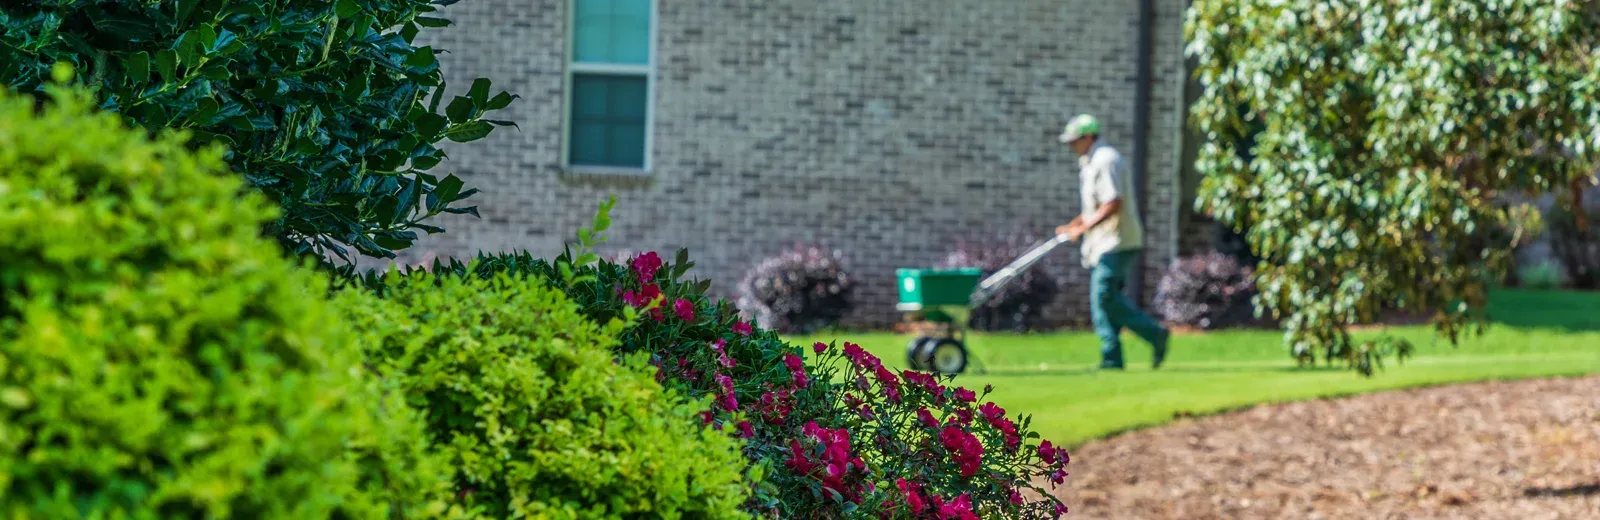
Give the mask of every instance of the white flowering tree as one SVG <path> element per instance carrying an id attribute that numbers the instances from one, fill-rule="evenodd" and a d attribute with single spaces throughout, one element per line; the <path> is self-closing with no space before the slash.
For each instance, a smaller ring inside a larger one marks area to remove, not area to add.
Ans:
<path id="1" fill-rule="evenodd" d="M 1557 0 L 1196 0 L 1188 15 L 1187 34 L 1204 90 L 1191 113 L 1205 140 L 1197 163 L 1204 176 L 1198 205 L 1221 221 L 1247 231 L 1247 240 L 1263 261 L 1258 271 L 1259 309 L 1283 319 L 1287 344 L 1301 362 L 1343 360 L 1368 374 L 1387 352 L 1405 355 L 1412 347 L 1400 340 L 1355 344 L 1347 325 L 1373 319 L 1386 310 L 1431 311 L 1440 333 L 1454 342 L 1465 329 L 1482 330 L 1487 288 L 1508 269 L 1512 244 L 1538 216 L 1524 206 L 1506 205 L 1507 195 L 1558 193 L 1571 205 L 1595 171 L 1600 123 L 1600 80 L 1596 67 L 1600 3 Z"/>

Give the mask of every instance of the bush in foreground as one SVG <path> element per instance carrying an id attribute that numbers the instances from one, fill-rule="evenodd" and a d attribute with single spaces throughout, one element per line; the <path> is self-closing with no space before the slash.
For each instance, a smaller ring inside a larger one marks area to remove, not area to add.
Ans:
<path id="1" fill-rule="evenodd" d="M 434 448 L 445 455 L 462 506 L 494 518 L 744 518 L 740 508 L 748 493 L 742 473 L 745 463 L 735 438 L 703 426 L 698 417 L 703 405 L 659 386 L 643 355 L 628 355 L 613 363 L 616 335 L 626 323 L 608 318 L 601 327 L 580 314 L 572 302 L 544 280 L 507 272 L 481 278 L 412 272 L 405 277 L 394 271 L 376 287 L 384 297 L 365 290 L 350 290 L 339 300 L 362 335 L 369 366 L 398 387 L 405 400 L 422 410 Z"/>
<path id="2" fill-rule="evenodd" d="M 547 261 L 523 253 L 481 256 L 471 264 L 454 261 L 434 263 L 431 271 L 461 277 L 493 278 L 503 273 L 530 273 L 563 285 L 585 315 L 598 323 L 637 314 L 641 319 L 620 334 L 616 350 L 620 356 L 647 356 L 664 385 L 712 402 L 702 413 L 703 422 L 730 427 L 744 440 L 754 493 L 745 510 L 764 516 L 782 518 L 1049 518 L 1065 507 L 1034 487 L 1039 482 L 1060 483 L 1065 476 L 1066 453 L 1047 443 L 1033 443 L 1027 417 L 1011 417 L 992 402 L 979 407 L 976 393 L 949 385 L 951 379 L 912 372 L 893 372 L 856 346 L 813 346 L 809 352 L 743 320 L 733 305 L 706 297 L 708 283 L 684 280 L 692 264 L 682 252 L 670 263 L 655 253 L 643 253 L 619 265 L 580 251 Z M 365 284 L 381 283 L 377 276 L 368 276 Z M 1046 497 L 1027 501 L 1023 495 Z"/>
<path id="3" fill-rule="evenodd" d="M 830 251 L 818 246 L 799 246 L 790 251 L 765 259 L 748 273 L 739 285 L 738 307 L 763 328 L 786 333 L 809 333 L 835 325 L 851 310 L 855 281 L 843 264 L 842 255 L 837 249 Z"/>
<path id="4" fill-rule="evenodd" d="M 169 134 L 150 140 L 144 131 L 125 128 L 117 115 L 89 115 L 86 95 L 62 93 L 37 114 L 33 100 L 0 92 L 0 315 L 0 515 L 9 518 L 380 518 L 391 512 L 443 512 L 435 494 L 447 491 L 417 450 L 416 426 L 402 408 L 380 406 L 375 387 L 360 378 L 350 336 L 321 296 L 326 287 L 313 271 L 296 268 L 258 233 L 275 212 L 225 167 L 220 149 L 208 147 L 191 155 L 183 138 Z"/>

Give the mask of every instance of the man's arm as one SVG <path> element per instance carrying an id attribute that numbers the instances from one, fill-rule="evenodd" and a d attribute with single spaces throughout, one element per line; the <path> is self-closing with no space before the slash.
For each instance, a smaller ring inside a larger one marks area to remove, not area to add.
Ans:
<path id="1" fill-rule="evenodd" d="M 1084 231 L 1092 229 L 1099 225 L 1120 209 L 1121 205 L 1121 198 L 1116 198 L 1100 206 L 1082 225 Z"/>
<path id="2" fill-rule="evenodd" d="M 1098 159 L 1090 166 L 1095 170 L 1084 172 L 1095 176 L 1092 185 L 1097 199 L 1106 201 L 1097 207 L 1093 213 L 1079 217 L 1069 224 L 1058 229 L 1058 234 L 1064 234 L 1074 241 L 1089 231 L 1102 224 L 1121 208 L 1121 191 L 1119 187 L 1119 174 L 1114 160 Z"/>
<path id="3" fill-rule="evenodd" d="M 1094 228 L 1102 223 L 1120 208 L 1121 200 L 1118 198 L 1100 206 L 1095 213 L 1089 215 L 1087 219 L 1083 216 L 1076 217 L 1071 223 L 1057 228 L 1057 235 L 1067 235 L 1069 239 L 1075 241 L 1088 231 Z"/>

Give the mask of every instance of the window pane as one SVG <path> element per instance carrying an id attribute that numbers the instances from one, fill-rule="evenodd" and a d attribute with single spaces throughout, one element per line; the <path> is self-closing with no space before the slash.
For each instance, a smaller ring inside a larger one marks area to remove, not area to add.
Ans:
<path id="1" fill-rule="evenodd" d="M 648 94 L 647 81 L 642 77 L 614 77 L 613 81 L 608 84 L 608 97 L 609 114 L 615 118 L 641 122 L 645 120 L 647 114 Z"/>
<path id="2" fill-rule="evenodd" d="M 575 165 L 643 168 L 645 161 L 645 144 L 648 98 L 648 80 L 642 76 L 587 74 L 575 74 L 573 82 L 570 162 Z"/>
<path id="3" fill-rule="evenodd" d="M 616 123 L 609 128 L 609 154 L 608 159 L 612 165 L 643 168 L 644 163 L 645 139 L 645 124 Z"/>
<path id="4" fill-rule="evenodd" d="M 579 62 L 645 65 L 649 63 L 651 11 L 650 0 L 575 0 L 575 59 Z"/>
<path id="5" fill-rule="evenodd" d="M 612 0 L 614 21 L 611 46 L 614 63 L 649 64 L 650 48 L 650 29 L 651 19 L 650 0 Z"/>
<path id="6" fill-rule="evenodd" d="M 605 125 L 598 123 L 588 123 L 580 121 L 575 121 L 572 128 L 571 139 L 571 163 L 577 165 L 606 165 L 606 142 L 607 138 Z"/>
<path id="7" fill-rule="evenodd" d="M 574 93 L 572 98 L 573 108 L 572 112 L 574 118 L 603 119 L 609 114 L 610 86 L 606 76 L 581 75 L 574 75 L 573 84 Z"/>

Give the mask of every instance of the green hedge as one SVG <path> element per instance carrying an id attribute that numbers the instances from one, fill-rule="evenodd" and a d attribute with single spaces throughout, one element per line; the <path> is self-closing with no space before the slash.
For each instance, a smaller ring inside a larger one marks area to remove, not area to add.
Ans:
<path id="1" fill-rule="evenodd" d="M 312 271 L 295 267 L 258 234 L 276 211 L 224 167 L 222 150 L 209 147 L 191 155 L 182 136 L 129 130 L 116 115 L 91 115 L 86 94 L 61 92 L 37 111 L 33 99 L 0 92 L 0 446 L 0 516 L 11 518 L 378 518 L 388 515 L 390 503 L 416 512 L 440 511 L 444 504 L 428 496 L 449 491 L 421 455 L 420 431 L 399 405 L 380 411 L 376 382 L 360 379 L 352 339 L 320 294 L 327 284 Z"/>
<path id="2" fill-rule="evenodd" d="M 370 365 L 404 392 L 406 401 L 422 410 L 432 442 L 447 457 L 462 506 L 479 510 L 490 517 L 577 518 L 742 518 L 739 508 L 747 497 L 739 442 L 724 432 L 703 426 L 698 414 L 706 405 L 662 389 L 641 355 L 614 361 L 612 350 L 625 323 L 615 319 L 602 327 L 585 318 L 565 295 L 543 280 L 505 275 L 489 277 L 440 277 L 418 270 L 405 277 L 393 272 L 376 290 L 348 289 L 337 300 L 363 336 Z"/>

